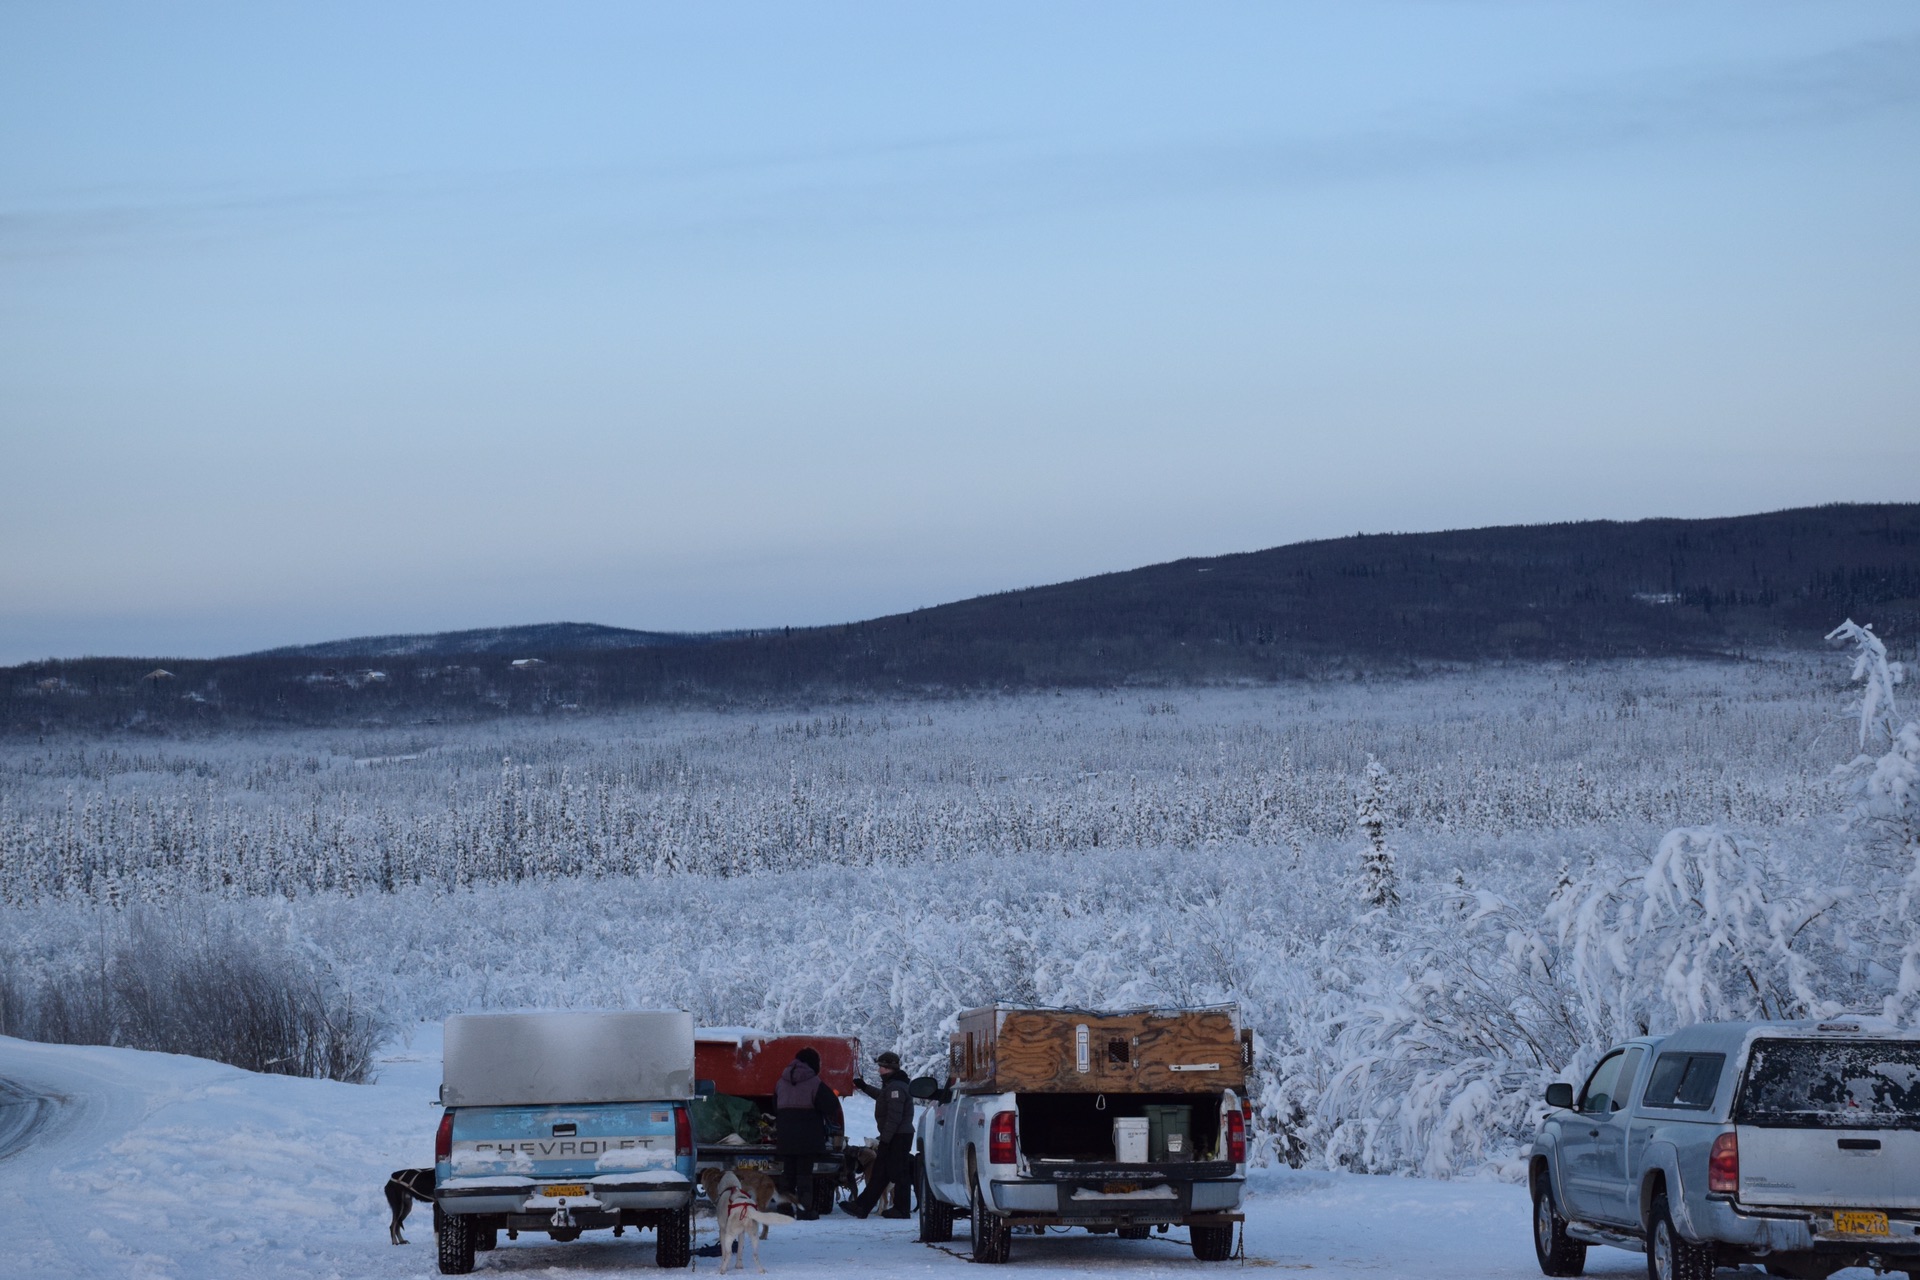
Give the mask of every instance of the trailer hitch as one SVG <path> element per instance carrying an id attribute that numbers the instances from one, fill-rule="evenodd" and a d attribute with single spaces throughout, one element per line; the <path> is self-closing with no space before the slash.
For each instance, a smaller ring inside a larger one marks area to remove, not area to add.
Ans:
<path id="1" fill-rule="evenodd" d="M 567 1205 L 566 1199 L 562 1196 L 550 1220 L 550 1226 L 557 1228 L 572 1228 L 576 1225 Z"/>

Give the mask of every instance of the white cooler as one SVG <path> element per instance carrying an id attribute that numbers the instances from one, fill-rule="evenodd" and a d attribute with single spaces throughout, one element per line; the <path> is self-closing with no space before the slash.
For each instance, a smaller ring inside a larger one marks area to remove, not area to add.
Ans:
<path id="1" fill-rule="evenodd" d="M 1148 1162 L 1149 1134 L 1149 1121 L 1144 1117 L 1126 1117 L 1113 1120 L 1113 1136 L 1117 1162 L 1124 1164 L 1143 1164 Z"/>

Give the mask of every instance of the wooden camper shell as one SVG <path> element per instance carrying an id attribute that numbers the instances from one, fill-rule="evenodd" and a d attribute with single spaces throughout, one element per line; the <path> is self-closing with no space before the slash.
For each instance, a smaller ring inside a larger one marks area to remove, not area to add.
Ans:
<path id="1" fill-rule="evenodd" d="M 959 1092 L 1109 1093 L 1196 1094 L 1232 1089 L 1244 1095 L 1252 1058 L 1252 1034 L 1239 1026 L 1237 1006 L 1116 1010 L 1050 1009 L 995 1005 L 964 1011 L 950 1040 L 949 1079 Z"/>

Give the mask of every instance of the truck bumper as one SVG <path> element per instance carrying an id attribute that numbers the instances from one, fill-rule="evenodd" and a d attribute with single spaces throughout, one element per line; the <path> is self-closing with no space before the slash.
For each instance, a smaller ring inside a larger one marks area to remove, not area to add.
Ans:
<path id="1" fill-rule="evenodd" d="M 1244 1184 L 1241 1178 L 1187 1182 L 1166 1181 L 1142 1185 L 1108 1181 L 1084 1182 L 1060 1180 L 998 1180 L 990 1183 L 995 1208 L 1012 1215 L 1042 1215 L 1067 1225 L 1100 1225 L 1123 1220 L 1142 1225 L 1185 1221 L 1190 1215 L 1232 1212 L 1240 1206 Z"/>
<path id="2" fill-rule="evenodd" d="M 1712 1198 L 1688 1204 L 1690 1222 L 1677 1224 L 1692 1239 L 1717 1241 L 1733 1255 L 1728 1261 L 1753 1260 L 1782 1255 L 1798 1255 L 1828 1259 L 1859 1259 L 1849 1265 L 1864 1265 L 1869 1258 L 1884 1259 L 1891 1270 L 1920 1263 L 1920 1214 L 1890 1212 L 1888 1236 L 1832 1236 L 1830 1215 L 1816 1210 L 1748 1209 L 1724 1199 Z"/>
<path id="3" fill-rule="evenodd" d="M 582 1180 L 588 1188 L 587 1195 L 565 1198 L 569 1210 L 675 1210 L 691 1204 L 692 1184 L 678 1171 L 658 1170 L 639 1173 L 600 1175 Z M 436 1189 L 436 1199 L 443 1212 L 462 1215 L 537 1214 L 550 1215 L 561 1206 L 561 1198 L 537 1194 L 539 1184 L 528 1178 L 489 1177 L 450 1180 Z"/>

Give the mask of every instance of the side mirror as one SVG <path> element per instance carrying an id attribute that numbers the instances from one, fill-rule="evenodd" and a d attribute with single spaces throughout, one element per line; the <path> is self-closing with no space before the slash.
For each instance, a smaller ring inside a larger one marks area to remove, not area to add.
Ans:
<path id="1" fill-rule="evenodd" d="M 909 1091 L 911 1097 L 918 1100 L 930 1100 L 935 1098 L 939 1091 L 937 1080 L 931 1076 L 923 1076 L 910 1080 Z"/>
<path id="2" fill-rule="evenodd" d="M 1571 1084 L 1566 1082 L 1556 1082 L 1548 1085 L 1545 1094 L 1545 1102 L 1550 1108 L 1565 1109 L 1572 1109 L 1574 1105 L 1574 1097 Z"/>
<path id="3" fill-rule="evenodd" d="M 716 1095 L 716 1085 L 714 1080 L 695 1080 L 694 1085 L 694 1096 L 703 1099 L 709 1099 Z"/>

